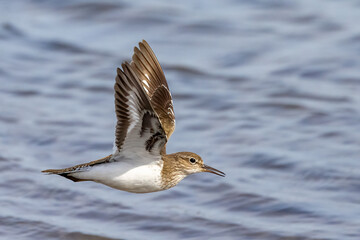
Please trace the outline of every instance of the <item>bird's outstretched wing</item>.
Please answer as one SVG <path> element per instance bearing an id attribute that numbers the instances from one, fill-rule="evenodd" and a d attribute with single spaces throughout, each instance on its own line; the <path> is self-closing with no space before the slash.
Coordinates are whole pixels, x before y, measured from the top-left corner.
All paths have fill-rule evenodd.
<path id="1" fill-rule="evenodd" d="M 167 141 L 167 138 L 156 111 L 152 107 L 150 100 L 144 89 L 141 85 L 137 75 L 133 70 L 129 63 L 126 62 L 122 64 L 123 71 L 118 68 L 117 71 L 116 82 L 114 86 L 115 92 L 115 107 L 117 119 L 115 144 L 116 148 L 114 155 L 120 154 L 126 157 L 127 156 L 134 158 L 138 157 L 142 159 L 149 159 L 149 161 L 154 157 L 159 157 L 160 153 Z"/>
<path id="2" fill-rule="evenodd" d="M 172 98 L 165 76 L 161 67 L 154 53 L 148 43 L 144 40 L 139 43 L 139 48 L 135 47 L 134 50 L 134 54 L 132 58 L 131 66 L 138 77 L 142 86 L 150 100 L 151 105 L 158 116 L 161 124 L 165 132 L 168 140 L 175 129 L 175 117 Z"/>

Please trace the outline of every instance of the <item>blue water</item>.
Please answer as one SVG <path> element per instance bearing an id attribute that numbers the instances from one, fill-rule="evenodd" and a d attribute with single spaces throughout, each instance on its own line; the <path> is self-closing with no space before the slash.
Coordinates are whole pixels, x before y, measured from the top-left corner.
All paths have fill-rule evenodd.
<path id="1" fill-rule="evenodd" d="M 360 240 L 360 27 L 360 2 L 355 0 L 281 1 L 270 0 L 218 1 L 34 1 L 0 1 L 0 239 L 174 239 L 345 240 Z M 188 177 L 174 188 L 163 192 L 139 195 L 118 191 L 92 182 L 74 183 L 60 177 L 40 174 L 42 169 L 66 167 L 104 157 L 112 152 L 115 122 L 113 88 L 116 67 L 132 56 L 133 47 L 144 38 L 150 43 L 162 65 L 173 95 L 177 122 L 176 129 L 168 144 L 168 152 L 192 151 L 201 155 L 207 164 L 226 172 L 226 179 L 209 174 L 199 174 Z"/>

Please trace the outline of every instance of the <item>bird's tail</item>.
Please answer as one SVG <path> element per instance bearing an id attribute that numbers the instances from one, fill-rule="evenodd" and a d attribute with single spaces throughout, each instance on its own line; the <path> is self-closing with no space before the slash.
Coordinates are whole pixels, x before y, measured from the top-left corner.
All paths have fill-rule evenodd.
<path id="1" fill-rule="evenodd" d="M 110 162 L 112 155 L 110 155 L 101 159 L 97 160 L 87 163 L 77 165 L 72 167 L 60 169 L 49 169 L 41 171 L 44 173 L 51 174 L 56 174 L 67 178 L 75 182 L 84 181 L 89 181 L 85 179 L 80 179 L 73 176 L 71 174 L 81 171 L 86 171 L 87 168 L 92 167 L 95 165 L 104 163 L 109 162 Z"/>
<path id="2" fill-rule="evenodd" d="M 41 172 L 49 174 L 60 174 L 65 173 L 67 169 L 49 169 L 45 170 L 41 171 Z"/>

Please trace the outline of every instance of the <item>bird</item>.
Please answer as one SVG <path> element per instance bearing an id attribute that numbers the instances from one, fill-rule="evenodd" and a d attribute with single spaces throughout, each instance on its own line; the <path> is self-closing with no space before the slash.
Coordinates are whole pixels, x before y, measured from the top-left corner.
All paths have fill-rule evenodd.
<path id="1" fill-rule="evenodd" d="M 195 173 L 208 172 L 224 177 L 226 173 L 204 164 L 203 160 L 198 154 L 190 152 L 179 152 L 170 154 L 166 154 L 166 145 L 175 128 L 175 117 L 172 98 L 166 78 L 158 60 L 148 43 L 143 39 L 134 50 L 131 62 L 122 62 L 122 69 L 117 68 L 117 72 L 114 87 L 116 123 L 114 149 L 113 153 L 103 158 L 86 163 L 62 169 L 52 169 L 42 170 L 43 173 L 59 175 L 75 182 L 90 181 L 103 184 L 116 189 L 133 193 L 148 193 L 166 190 L 175 186 L 187 176 Z"/>

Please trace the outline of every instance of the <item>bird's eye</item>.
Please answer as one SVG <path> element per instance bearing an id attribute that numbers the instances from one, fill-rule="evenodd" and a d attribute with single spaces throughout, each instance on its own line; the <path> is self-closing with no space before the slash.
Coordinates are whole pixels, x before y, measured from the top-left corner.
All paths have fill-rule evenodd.
<path id="1" fill-rule="evenodd" d="M 190 158 L 189 160 L 191 164 L 195 164 L 196 163 L 196 159 L 194 158 Z"/>

